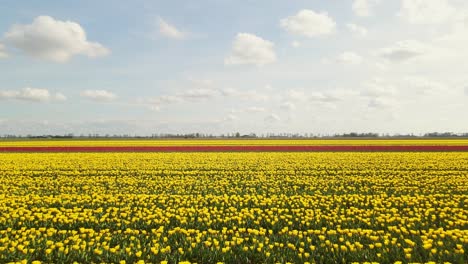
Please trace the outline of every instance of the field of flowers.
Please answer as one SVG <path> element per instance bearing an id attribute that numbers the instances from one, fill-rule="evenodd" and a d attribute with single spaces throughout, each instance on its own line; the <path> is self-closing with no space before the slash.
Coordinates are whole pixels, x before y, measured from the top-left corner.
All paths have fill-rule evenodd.
<path id="1" fill-rule="evenodd" d="M 468 263 L 468 152 L 421 153 L 381 152 L 367 153 L 254 153 L 0 153 L 0 262 L 69 263 L 76 261 L 82 263 L 218 263 L 298 263 L 403 262 Z"/>
<path id="2" fill-rule="evenodd" d="M 137 139 L 125 140 L 120 139 L 108 140 L 97 139 L 93 140 L 67 140 L 0 140 L 0 153 L 10 152 L 377 152 L 385 152 L 389 151 L 402 152 L 468 152 L 468 139 L 462 139 L 380 139 L 330 139 L 326 140 L 314 139 L 300 139 L 296 140 L 278 139 L 263 139 L 247 140 L 243 139 L 223 140 L 218 139 L 172 140 L 141 140 Z"/>

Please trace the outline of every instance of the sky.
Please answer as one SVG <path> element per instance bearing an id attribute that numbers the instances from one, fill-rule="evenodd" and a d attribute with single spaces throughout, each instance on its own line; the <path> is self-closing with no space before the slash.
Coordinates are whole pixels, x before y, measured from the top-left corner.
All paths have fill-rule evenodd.
<path id="1" fill-rule="evenodd" d="M 27 1 L 1 0 L 0 5 L 0 134 L 115 134 L 148 135 L 156 133 L 208 133 L 212 134 L 241 133 L 303 133 L 326 134 L 357 132 L 389 133 L 468 132 L 468 0 L 229 0 L 167 1 L 142 0 L 126 1 L 110 0 L 90 1 L 31 0 Z"/>

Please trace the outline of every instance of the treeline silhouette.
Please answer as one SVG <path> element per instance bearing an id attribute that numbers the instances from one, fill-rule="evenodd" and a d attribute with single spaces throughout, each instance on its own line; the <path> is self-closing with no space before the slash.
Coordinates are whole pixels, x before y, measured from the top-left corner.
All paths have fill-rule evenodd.
<path id="1" fill-rule="evenodd" d="M 146 136 L 123 134 L 107 134 L 103 135 L 99 134 L 75 135 L 71 133 L 63 135 L 14 135 L 10 134 L 2 135 L 1 138 L 6 139 L 172 139 L 203 139 L 242 138 L 257 138 L 262 139 L 275 138 L 306 139 L 329 138 L 464 138 L 468 137 L 468 133 L 436 132 L 421 134 L 392 134 L 370 133 L 357 133 L 355 132 L 339 134 L 326 134 L 304 133 L 269 133 L 255 134 L 257 133 L 242 134 L 236 131 L 235 133 L 219 134 L 218 135 L 202 133 L 190 133 L 186 134 L 170 133 L 156 133 Z"/>

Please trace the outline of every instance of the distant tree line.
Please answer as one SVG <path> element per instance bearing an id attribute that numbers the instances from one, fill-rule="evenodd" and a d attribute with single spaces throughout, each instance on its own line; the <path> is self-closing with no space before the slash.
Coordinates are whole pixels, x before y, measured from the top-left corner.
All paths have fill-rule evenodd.
<path id="1" fill-rule="evenodd" d="M 259 135 L 255 133 L 243 134 L 236 132 L 231 133 L 217 135 L 204 133 L 188 133 L 184 134 L 174 133 L 155 133 L 148 136 L 144 136 L 125 134 L 91 134 L 83 135 L 85 134 L 75 135 L 72 133 L 61 135 L 22 135 L 6 134 L 1 136 L 1 138 L 8 139 L 112 139 L 159 139 L 171 138 L 178 139 L 190 139 L 203 138 L 207 139 L 224 138 L 295 138 L 302 139 L 325 138 L 457 138 L 468 137 L 468 133 L 436 132 L 414 135 L 416 134 L 390 134 L 368 133 L 360 133 L 354 132 L 339 134 L 326 134 L 304 133 L 264 133 Z"/>

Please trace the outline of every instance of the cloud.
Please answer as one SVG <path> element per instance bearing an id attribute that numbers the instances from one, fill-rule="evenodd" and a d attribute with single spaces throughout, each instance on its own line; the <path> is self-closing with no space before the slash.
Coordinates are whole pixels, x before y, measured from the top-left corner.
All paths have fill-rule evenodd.
<path id="1" fill-rule="evenodd" d="M 158 18 L 159 31 L 161 35 L 162 35 L 169 38 L 176 39 L 182 39 L 186 38 L 186 33 L 181 31 L 174 26 L 170 24 L 163 19 L 162 18 Z"/>
<path id="2" fill-rule="evenodd" d="M 312 103 L 308 105 L 309 110 L 311 106 L 318 106 L 322 109 L 337 109 L 337 104 L 342 101 L 349 97 L 353 93 L 345 91 L 337 90 L 336 91 L 320 92 L 314 92 L 310 93 L 305 97 L 307 101 L 312 102 Z"/>
<path id="3" fill-rule="evenodd" d="M 339 96 L 335 95 L 331 93 L 316 92 L 309 94 L 309 100 L 319 102 L 325 103 L 329 103 L 336 102 L 341 100 L 343 99 Z"/>
<path id="4" fill-rule="evenodd" d="M 258 113 L 265 112 L 266 110 L 266 109 L 262 107 L 258 107 L 254 106 L 253 107 L 249 107 L 245 109 L 245 112 L 252 113 Z"/>
<path id="5" fill-rule="evenodd" d="M 33 57 L 56 62 L 65 62 L 75 55 L 84 55 L 93 58 L 107 55 L 111 52 L 106 47 L 96 42 L 88 42 L 85 30 L 77 23 L 70 21 L 60 21 L 48 16 L 38 16 L 31 24 L 21 25 L 22 24 L 14 25 L 4 34 L 5 43 Z"/>
<path id="6" fill-rule="evenodd" d="M 285 30 L 292 34 L 308 37 L 310 38 L 318 36 L 332 34 L 336 28 L 336 24 L 334 20 L 325 12 L 317 13 L 311 10 L 304 9 L 300 11 L 295 15 L 280 20 L 280 26 Z"/>
<path id="7" fill-rule="evenodd" d="M 212 98 L 219 94 L 218 90 L 202 88 L 199 88 L 195 89 L 190 89 L 179 94 L 177 95 L 183 99 L 192 100 L 203 100 L 207 99 Z"/>
<path id="8" fill-rule="evenodd" d="M 291 41 L 291 46 L 295 48 L 297 48 L 301 46 L 301 43 L 297 41 L 293 41 L 292 43 Z"/>
<path id="9" fill-rule="evenodd" d="M 391 108 L 396 106 L 396 101 L 392 99 L 379 97 L 377 98 L 371 98 L 368 104 L 368 107 L 373 108 Z"/>
<path id="10" fill-rule="evenodd" d="M 195 89 L 190 89 L 171 95 L 163 95 L 152 98 L 146 99 L 140 99 L 137 103 L 140 105 L 146 105 L 150 110 L 159 111 L 163 107 L 167 105 L 175 104 L 185 102 L 198 102 L 208 100 L 217 97 L 222 93 L 219 91 L 214 89 L 202 88 L 193 88 Z"/>
<path id="11" fill-rule="evenodd" d="M 256 90 L 240 91 L 230 88 L 226 89 L 224 89 L 220 91 L 223 96 L 228 97 L 238 98 L 243 100 L 258 101 L 266 101 L 270 99 L 270 95 L 264 94 Z"/>
<path id="12" fill-rule="evenodd" d="M 255 65 L 260 66 L 272 63 L 276 61 L 276 55 L 274 49 L 274 44 L 255 35 L 247 33 L 238 33 L 233 43 L 231 53 L 225 60 L 225 65 L 247 64 L 251 64 Z"/>
<path id="13" fill-rule="evenodd" d="M 86 90 L 80 93 L 82 94 L 79 94 L 83 97 L 91 100 L 100 102 L 111 101 L 115 100 L 117 97 L 115 94 L 105 90 Z"/>
<path id="14" fill-rule="evenodd" d="M 357 16 L 364 17 L 368 17 L 372 15 L 372 11 L 373 5 L 377 4 L 380 0 L 354 0 L 352 5 L 352 9 L 355 15 Z"/>
<path id="15" fill-rule="evenodd" d="M 251 91 L 240 92 L 237 94 L 237 98 L 238 97 L 245 100 L 260 101 L 268 101 L 270 98 L 270 96 L 266 94 L 264 94 L 258 91 L 254 90 L 249 90 Z"/>
<path id="16" fill-rule="evenodd" d="M 396 95 L 397 93 L 396 87 L 380 79 L 376 78 L 375 79 L 364 84 L 365 89 L 361 90 L 360 95 L 366 97 L 374 99 L 376 98 L 383 97 L 390 97 Z"/>
<path id="17" fill-rule="evenodd" d="M 359 36 L 364 37 L 366 36 L 368 32 L 366 28 L 352 23 L 347 23 L 346 26 L 350 32 L 354 34 L 355 35 Z"/>
<path id="18" fill-rule="evenodd" d="M 169 95 L 162 95 L 157 97 L 148 99 L 147 102 L 151 104 L 152 105 L 157 105 L 159 108 L 161 105 L 170 104 L 179 103 L 183 101 L 179 96 Z"/>
<path id="19" fill-rule="evenodd" d="M 289 90 L 284 94 L 283 99 L 285 103 L 281 104 L 280 108 L 288 110 L 295 110 L 297 105 L 305 106 L 308 110 L 312 106 L 319 106 L 323 108 L 335 109 L 337 107 L 337 103 L 344 100 L 349 97 L 355 95 L 355 93 L 350 91 L 342 90 L 320 91 L 310 92 L 306 92 L 302 90 Z"/>
<path id="20" fill-rule="evenodd" d="M 280 108 L 284 110 L 291 111 L 296 109 L 296 105 L 292 102 L 288 101 L 286 102 L 282 102 L 284 103 L 280 104 Z"/>
<path id="21" fill-rule="evenodd" d="M 401 41 L 390 47 L 382 49 L 378 52 L 381 57 L 391 62 L 403 62 L 414 58 L 422 55 L 429 52 L 429 47 L 418 41 L 410 40 L 405 41 Z"/>
<path id="22" fill-rule="evenodd" d="M 373 108 L 391 108 L 397 106 L 396 96 L 398 93 L 398 91 L 393 84 L 391 84 L 379 78 L 376 78 L 368 82 L 363 85 L 365 88 L 361 91 L 359 95 L 367 99 L 368 99 L 368 107 Z"/>
<path id="23" fill-rule="evenodd" d="M 67 98 L 64 94 L 60 93 L 56 93 L 53 97 L 54 100 L 57 101 L 63 101 L 67 100 Z"/>
<path id="24" fill-rule="evenodd" d="M 150 104 L 152 105 L 147 105 L 147 106 L 149 110 L 157 112 L 161 110 L 161 106 L 157 104 Z"/>
<path id="25" fill-rule="evenodd" d="M 262 113 L 267 111 L 267 109 L 263 107 L 254 106 L 250 106 L 252 107 L 249 107 L 241 109 L 232 109 L 230 110 L 230 114 L 238 114 L 247 113 L 249 114 Z"/>
<path id="26" fill-rule="evenodd" d="M 150 110 L 156 111 L 160 111 L 162 106 L 166 105 L 178 103 L 183 102 L 183 100 L 181 97 L 172 95 L 163 95 L 153 98 L 146 99 L 140 100 L 138 101 L 138 105 L 143 105 L 147 106 Z"/>
<path id="27" fill-rule="evenodd" d="M 0 90 L 0 99 L 9 99 L 26 101 L 37 102 L 60 101 L 64 101 L 67 99 L 65 95 L 58 93 L 53 94 L 49 90 L 45 89 L 31 88 L 27 87 L 20 90 Z"/>
<path id="28" fill-rule="evenodd" d="M 302 102 L 307 100 L 307 98 L 304 92 L 303 91 L 295 90 L 288 90 L 286 93 L 286 98 L 288 98 L 288 100 L 299 102 Z"/>
<path id="29" fill-rule="evenodd" d="M 0 90 L 0 99 L 14 99 L 19 93 L 18 91 L 4 90 Z"/>
<path id="30" fill-rule="evenodd" d="M 236 115 L 230 114 L 226 116 L 223 120 L 223 121 L 228 122 L 237 120 L 238 118 Z"/>
<path id="31" fill-rule="evenodd" d="M 8 56 L 7 51 L 6 53 L 5 47 L 1 42 L 0 45 L 0 59 L 3 58 L 7 58 Z"/>
<path id="32" fill-rule="evenodd" d="M 265 117 L 265 121 L 271 123 L 280 121 L 282 119 L 279 116 L 273 113 Z"/>
<path id="33" fill-rule="evenodd" d="M 340 64 L 355 65 L 361 64 L 363 60 L 363 58 L 359 55 L 356 53 L 347 51 L 342 53 L 332 60 L 333 61 Z"/>
<path id="34" fill-rule="evenodd" d="M 455 64 L 460 66 L 457 68 L 465 67 L 466 63 L 468 56 L 468 49 L 466 49 L 466 43 L 468 43 L 468 24 L 460 23 L 460 21 L 453 24 L 453 30 L 445 29 L 443 34 L 433 39 L 427 44 L 431 52 L 431 56 L 427 56 L 433 64 L 430 65 L 439 65 L 439 67 L 445 67 L 441 65 L 446 65 L 446 67 L 451 67 Z M 468 19 L 468 10 L 465 18 Z"/>
<path id="35" fill-rule="evenodd" d="M 403 78 L 404 84 L 409 89 L 417 93 L 427 95 L 433 95 L 440 96 L 449 93 L 449 90 L 447 86 L 439 82 L 434 81 L 423 77 L 418 77 L 413 76 L 409 77 Z"/>
<path id="36" fill-rule="evenodd" d="M 452 18 L 456 11 L 456 9 L 450 5 L 447 0 L 401 0 L 401 7 L 400 11 L 398 15 L 407 21 L 412 24 L 439 24 L 444 22 Z"/>
<path id="37" fill-rule="evenodd" d="M 189 80 L 191 85 L 199 86 L 204 87 L 209 87 L 213 86 L 214 82 L 213 80 L 209 79 L 199 79 L 191 77 L 189 77 L 188 80 Z"/>
<path id="38" fill-rule="evenodd" d="M 210 99 L 222 95 L 221 91 L 213 88 L 214 82 L 208 79 L 197 79 L 190 77 L 188 79 L 189 83 L 185 85 L 195 88 L 191 88 L 171 94 L 162 95 L 155 97 L 147 99 L 140 100 L 140 103 L 147 103 L 160 106 L 165 105 L 178 103 L 185 102 L 191 102 L 202 101 Z"/>

